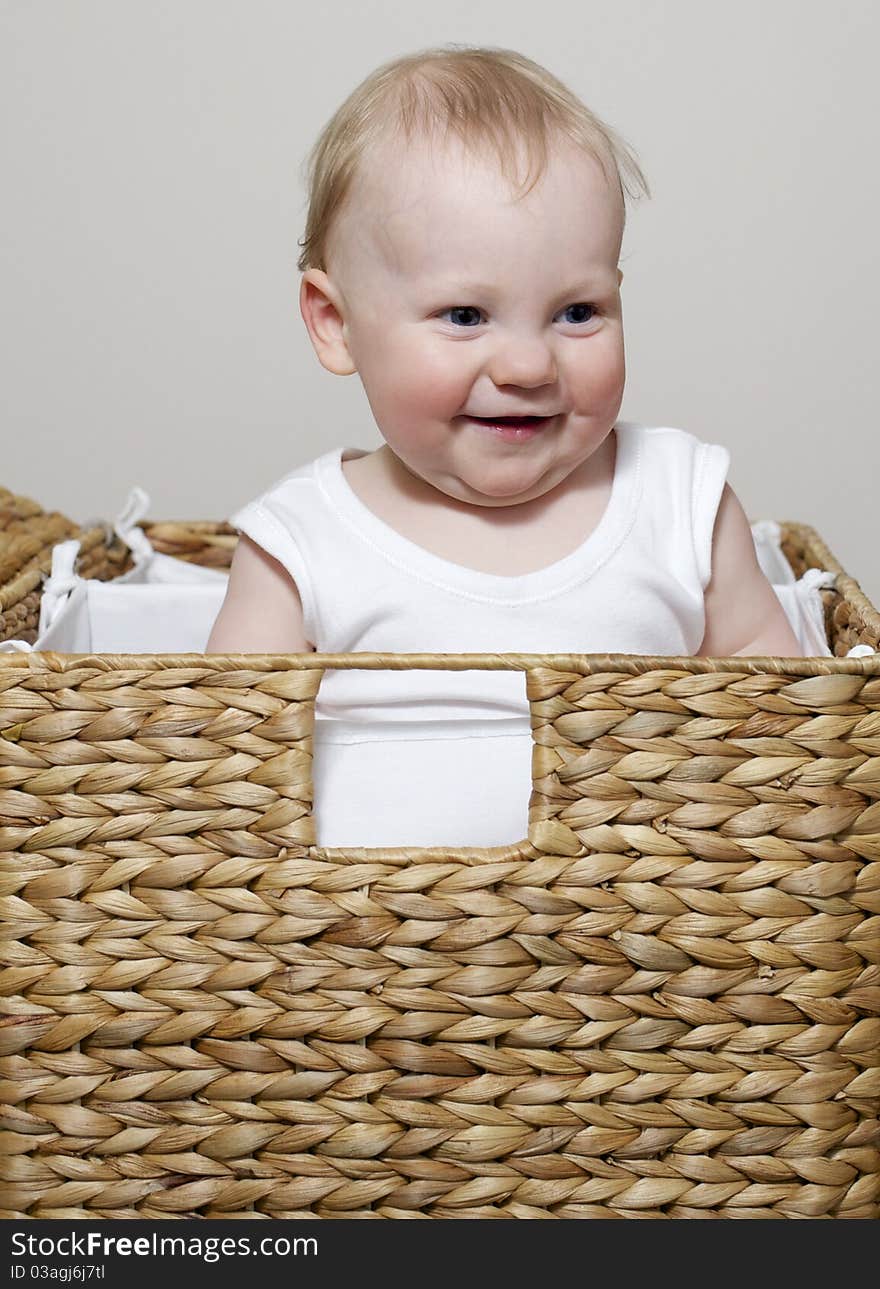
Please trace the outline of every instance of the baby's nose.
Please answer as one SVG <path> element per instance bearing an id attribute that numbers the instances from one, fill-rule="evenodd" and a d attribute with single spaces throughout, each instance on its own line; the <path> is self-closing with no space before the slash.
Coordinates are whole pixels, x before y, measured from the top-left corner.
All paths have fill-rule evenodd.
<path id="1" fill-rule="evenodd" d="M 489 374 L 495 386 L 515 385 L 524 388 L 532 388 L 555 382 L 557 375 L 556 362 L 550 347 L 541 337 L 509 336 L 497 344 L 493 350 L 490 361 Z"/>

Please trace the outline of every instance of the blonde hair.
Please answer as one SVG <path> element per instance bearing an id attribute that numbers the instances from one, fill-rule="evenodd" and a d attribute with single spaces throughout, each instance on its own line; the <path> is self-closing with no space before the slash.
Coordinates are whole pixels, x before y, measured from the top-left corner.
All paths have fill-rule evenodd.
<path id="1" fill-rule="evenodd" d="M 455 134 L 468 148 L 489 147 L 496 155 L 505 178 L 517 184 L 521 144 L 525 144 L 529 169 L 519 191 L 523 197 L 543 175 L 554 135 L 562 134 L 598 161 L 620 196 L 623 222 L 626 197 L 650 196 L 647 182 L 631 149 L 614 131 L 597 118 L 564 84 L 538 64 L 511 50 L 450 45 L 422 51 L 384 64 L 368 76 L 341 105 L 322 131 L 308 159 L 308 212 L 298 269 L 325 268 L 328 237 L 334 220 L 350 192 L 355 175 L 374 144 L 398 130 L 408 143 L 418 137 Z"/>

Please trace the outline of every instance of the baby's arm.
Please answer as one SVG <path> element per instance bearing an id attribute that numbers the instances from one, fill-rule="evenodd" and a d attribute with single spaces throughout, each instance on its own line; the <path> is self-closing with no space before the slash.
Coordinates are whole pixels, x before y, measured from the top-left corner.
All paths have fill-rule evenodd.
<path id="1" fill-rule="evenodd" d="M 800 657 L 804 655 L 779 599 L 759 565 L 749 522 L 735 493 L 725 483 L 714 527 L 712 557 L 712 576 L 705 593 L 705 633 L 698 655 L 720 657 L 738 655 Z"/>
<path id="2" fill-rule="evenodd" d="M 304 636 L 302 603 L 294 581 L 283 566 L 243 533 L 234 552 L 226 595 L 206 646 L 206 653 L 293 653 L 314 651 L 314 647 Z"/>

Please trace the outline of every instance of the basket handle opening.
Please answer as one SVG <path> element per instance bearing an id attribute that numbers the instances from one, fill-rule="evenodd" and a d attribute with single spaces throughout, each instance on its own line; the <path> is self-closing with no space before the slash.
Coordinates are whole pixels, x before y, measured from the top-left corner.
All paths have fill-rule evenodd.
<path id="1" fill-rule="evenodd" d="M 362 862 L 368 858 L 404 859 L 408 862 L 436 860 L 441 854 L 450 858 L 466 858 L 471 862 L 532 858 L 548 855 L 580 855 L 585 848 L 572 830 L 554 817 L 566 802 L 552 799 L 553 770 L 560 761 L 557 754 L 540 740 L 540 732 L 548 723 L 544 705 L 559 686 L 560 674 L 525 665 L 518 655 L 352 655 L 312 656 L 320 670 L 312 699 L 306 699 L 311 708 L 311 729 L 315 732 L 315 703 L 326 672 L 337 670 L 498 670 L 524 672 L 530 731 L 530 769 L 523 787 L 527 794 L 527 836 L 500 845 L 436 844 L 426 845 L 397 842 L 381 845 L 323 844 L 320 837 L 341 834 L 337 826 L 320 829 L 317 815 L 325 803 L 340 808 L 347 767 L 369 767 L 369 744 L 362 744 L 357 751 L 333 749 L 335 765 L 330 786 L 328 746 L 324 746 L 324 736 L 313 739 L 304 794 L 310 814 L 299 822 L 312 845 L 322 856 L 337 862 Z M 502 755 L 521 768 L 522 748 L 503 738 L 487 755 L 476 749 L 478 757 Z M 357 809 L 368 809 L 374 784 L 350 782 L 356 827 Z M 321 789 L 316 793 L 315 777 Z"/>

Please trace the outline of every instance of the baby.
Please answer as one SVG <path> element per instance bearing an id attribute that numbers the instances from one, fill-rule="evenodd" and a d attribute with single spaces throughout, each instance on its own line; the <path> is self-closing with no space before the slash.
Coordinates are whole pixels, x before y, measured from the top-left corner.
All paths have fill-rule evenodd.
<path id="1" fill-rule="evenodd" d="M 338 447 L 294 471 L 231 518 L 240 533 L 224 603 L 206 648 L 212 652 L 541 652 L 800 656 L 802 652 L 778 598 L 758 565 L 748 519 L 726 480 L 729 452 L 681 430 L 619 421 L 625 374 L 619 262 L 625 215 L 624 193 L 647 188 L 631 152 L 564 85 L 526 57 L 504 50 L 446 47 L 385 64 L 359 86 L 328 123 L 312 155 L 309 215 L 301 260 L 301 312 L 321 365 L 336 375 L 359 374 L 384 445 L 370 452 Z M 327 671 L 316 708 L 315 813 L 319 845 L 495 845 L 521 840 L 526 832 L 532 742 L 522 673 L 502 671 Z"/>

